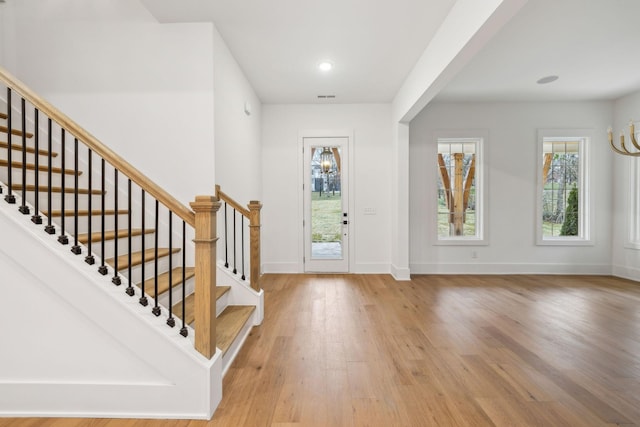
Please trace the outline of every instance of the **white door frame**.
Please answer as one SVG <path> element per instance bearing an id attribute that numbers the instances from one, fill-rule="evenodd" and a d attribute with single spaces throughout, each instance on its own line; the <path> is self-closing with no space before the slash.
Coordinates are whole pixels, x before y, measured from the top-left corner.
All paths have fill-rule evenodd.
<path id="1" fill-rule="evenodd" d="M 355 181 L 354 154 L 354 138 L 352 130 L 336 129 L 332 130 L 301 130 L 298 134 L 298 186 L 299 190 L 298 195 L 298 217 L 299 223 L 298 254 L 298 273 L 305 273 L 304 261 L 305 249 L 304 208 L 304 190 L 303 186 L 305 182 L 304 171 L 304 158 L 303 151 L 305 138 L 348 138 L 348 155 L 347 165 L 348 179 L 348 227 L 347 231 L 349 266 L 349 272 L 353 272 L 353 266 L 355 263 L 355 241 L 354 237 L 355 229 L 354 223 L 355 215 L 355 198 L 354 185 Z"/>

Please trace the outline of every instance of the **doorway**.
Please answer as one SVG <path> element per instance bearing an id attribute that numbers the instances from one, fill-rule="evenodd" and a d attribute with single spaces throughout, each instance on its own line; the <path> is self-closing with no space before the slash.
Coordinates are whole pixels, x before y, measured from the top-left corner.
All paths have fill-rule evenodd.
<path id="1" fill-rule="evenodd" d="M 349 272 L 349 214 L 348 155 L 349 137 L 303 137 L 303 163 L 304 219 L 303 223 L 304 233 L 304 272 L 327 272 L 344 273 Z"/>

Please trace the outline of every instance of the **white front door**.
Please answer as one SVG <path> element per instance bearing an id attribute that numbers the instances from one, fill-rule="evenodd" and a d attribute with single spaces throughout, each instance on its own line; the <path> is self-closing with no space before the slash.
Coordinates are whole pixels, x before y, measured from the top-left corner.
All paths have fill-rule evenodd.
<path id="1" fill-rule="evenodd" d="M 304 137 L 304 165 L 303 169 L 304 183 L 304 272 L 333 272 L 340 273 L 349 272 L 349 247 L 348 176 L 348 149 L 349 137 Z"/>

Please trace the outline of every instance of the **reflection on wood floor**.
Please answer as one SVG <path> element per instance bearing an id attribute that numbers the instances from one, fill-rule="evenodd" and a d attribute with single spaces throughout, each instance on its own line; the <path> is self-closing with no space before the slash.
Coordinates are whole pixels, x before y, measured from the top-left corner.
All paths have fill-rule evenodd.
<path id="1" fill-rule="evenodd" d="M 396 282 L 388 275 L 265 275 L 262 283 L 265 291 L 265 317 L 263 325 L 255 329 L 225 378 L 223 399 L 212 421 L 164 420 L 0 419 L 0 426 L 92 426 L 96 427 L 199 426 L 585 426 L 640 425 L 640 287 L 634 282 L 609 277 L 589 276 L 417 276 L 407 282 Z"/>

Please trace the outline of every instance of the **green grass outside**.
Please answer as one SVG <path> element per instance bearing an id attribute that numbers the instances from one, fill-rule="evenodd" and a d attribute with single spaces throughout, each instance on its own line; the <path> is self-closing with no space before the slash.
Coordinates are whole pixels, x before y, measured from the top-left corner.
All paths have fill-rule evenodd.
<path id="1" fill-rule="evenodd" d="M 563 224 L 561 223 L 545 222 L 544 221 L 542 225 L 543 227 L 543 236 L 546 237 L 555 237 L 560 236 L 560 232 Z"/>
<path id="2" fill-rule="evenodd" d="M 454 237 L 450 235 L 450 225 L 448 221 L 449 214 L 448 211 L 438 211 L 438 237 Z M 467 210 L 466 215 L 466 220 L 463 226 L 463 236 L 475 236 L 476 232 L 475 212 L 473 211 Z"/>
<path id="3" fill-rule="evenodd" d="M 438 237 L 452 237 L 450 232 L 449 215 L 445 202 L 444 197 L 438 197 Z M 475 211 L 473 210 L 467 209 L 465 217 L 465 222 L 463 225 L 463 236 L 475 236 L 476 232 L 476 224 Z M 475 189 L 472 189 L 471 195 L 475 197 Z"/>
<path id="4" fill-rule="evenodd" d="M 321 197 L 319 192 L 312 192 L 311 197 L 311 210 L 312 242 L 340 242 L 342 230 L 342 209 L 340 192 L 335 192 L 335 196 L 332 191 L 328 193 L 323 192 Z"/>
<path id="5" fill-rule="evenodd" d="M 443 196 L 438 198 L 438 236 L 443 237 L 450 237 L 450 226 L 448 222 L 448 213 Z M 560 231 L 562 227 L 562 223 L 556 223 L 545 221 L 543 223 L 543 236 L 548 237 L 555 237 L 560 236 Z M 465 236 L 471 236 L 475 235 L 475 212 L 467 210 L 466 221 L 463 227 L 463 232 Z M 545 190 L 557 189 L 558 185 L 557 183 L 547 183 L 545 186 Z"/>

